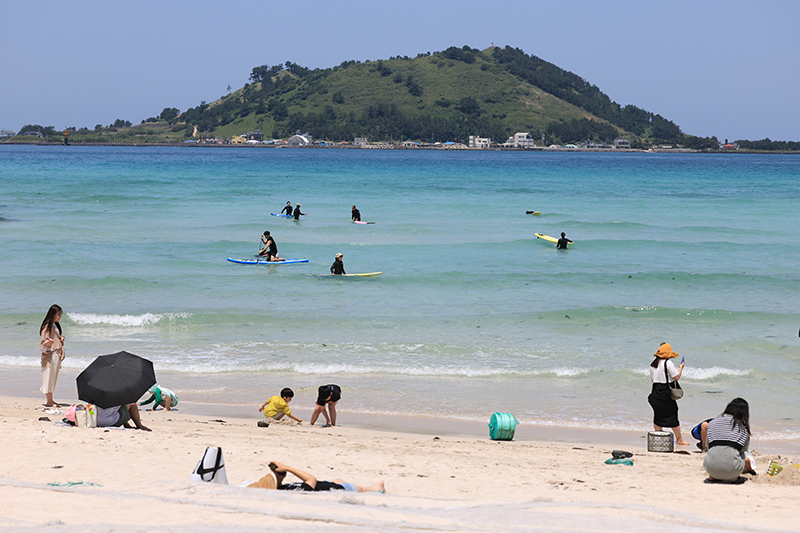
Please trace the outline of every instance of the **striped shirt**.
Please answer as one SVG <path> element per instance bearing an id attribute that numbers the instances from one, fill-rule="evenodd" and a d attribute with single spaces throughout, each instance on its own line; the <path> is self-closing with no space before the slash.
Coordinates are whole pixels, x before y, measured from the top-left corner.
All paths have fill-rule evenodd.
<path id="1" fill-rule="evenodd" d="M 734 421 L 732 416 L 728 414 L 724 414 L 714 419 L 709 422 L 707 438 L 707 444 L 709 448 L 716 446 L 727 446 L 732 447 L 740 451 L 747 448 L 749 444 L 749 433 L 745 427 L 739 424 L 734 425 Z"/>

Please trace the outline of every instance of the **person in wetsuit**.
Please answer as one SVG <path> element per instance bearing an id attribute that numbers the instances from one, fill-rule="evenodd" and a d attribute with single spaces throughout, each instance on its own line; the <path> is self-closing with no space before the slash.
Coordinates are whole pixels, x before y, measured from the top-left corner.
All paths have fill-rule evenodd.
<path id="1" fill-rule="evenodd" d="M 342 260 L 343 254 L 337 252 L 334 263 L 331 265 L 330 270 L 331 274 L 338 275 L 342 275 L 346 274 L 343 264 Z"/>
<path id="2" fill-rule="evenodd" d="M 260 250 L 258 255 L 261 257 L 265 257 L 268 261 L 284 261 L 285 259 L 279 257 L 278 254 L 277 246 L 274 240 L 271 236 L 269 231 L 265 231 L 261 238 L 261 241 L 265 246 Z"/>
<path id="3" fill-rule="evenodd" d="M 290 216 L 292 216 L 293 212 L 293 209 L 290 201 L 287 201 L 287 205 L 283 208 L 280 214 Z"/>
<path id="4" fill-rule="evenodd" d="M 357 221 L 361 221 L 361 216 L 360 212 L 356 207 L 354 204 L 352 207 L 351 213 L 351 217 L 353 222 Z"/>
<path id="5" fill-rule="evenodd" d="M 300 203 L 297 203 L 295 208 L 293 212 L 293 216 L 295 220 L 299 220 L 300 219 L 300 215 L 307 215 L 307 213 L 302 213 L 300 209 L 301 205 Z"/>
<path id="6" fill-rule="evenodd" d="M 570 243 L 574 242 L 568 239 L 567 239 L 564 232 L 561 232 L 561 237 L 558 241 L 556 245 L 557 249 L 567 249 L 569 243 Z"/>

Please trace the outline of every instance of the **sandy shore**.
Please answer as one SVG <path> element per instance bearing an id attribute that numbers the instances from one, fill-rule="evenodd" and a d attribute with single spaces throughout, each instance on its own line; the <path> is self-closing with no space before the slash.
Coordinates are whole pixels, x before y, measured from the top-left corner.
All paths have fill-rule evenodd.
<path id="1" fill-rule="evenodd" d="M 757 455 L 759 476 L 739 486 L 705 484 L 701 453 L 648 453 L 644 442 L 622 446 L 526 440 L 499 442 L 477 437 L 439 436 L 428 433 L 397 433 L 350 427 L 324 428 L 273 422 L 269 428 L 257 428 L 254 418 L 203 416 L 185 411 L 143 412 L 143 422 L 154 431 L 87 429 L 56 426 L 60 414 L 48 414 L 38 398 L 0 397 L 0 444 L 5 455 L 0 463 L 0 527 L 8 530 L 85 531 L 216 531 L 233 526 L 236 531 L 317 531 L 324 530 L 371 531 L 665 531 L 707 531 L 800 530 L 796 515 L 800 474 L 782 457 L 788 469 L 772 479 L 762 475 L 769 459 L 778 459 L 777 455 Z M 278 460 L 324 478 L 341 478 L 364 486 L 384 479 L 388 493 L 329 493 L 301 494 L 238 487 L 247 480 L 255 481 L 265 473 L 271 460 Z M 207 446 L 222 446 L 230 486 L 189 482 L 188 477 Z M 634 466 L 603 464 L 615 447 L 633 452 Z"/>

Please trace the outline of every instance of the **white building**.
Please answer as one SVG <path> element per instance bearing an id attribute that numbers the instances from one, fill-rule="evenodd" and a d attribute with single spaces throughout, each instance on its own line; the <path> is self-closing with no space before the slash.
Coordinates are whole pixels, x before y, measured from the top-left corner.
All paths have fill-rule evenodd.
<path id="1" fill-rule="evenodd" d="M 533 137 L 530 133 L 526 132 L 519 132 L 509 139 L 509 143 L 513 143 L 513 146 L 517 148 L 531 148 L 535 147 L 535 142 Z"/>
<path id="2" fill-rule="evenodd" d="M 492 142 L 490 138 L 483 138 L 476 136 L 469 136 L 469 141 L 468 146 L 471 148 L 489 148 Z"/>
<path id="3" fill-rule="evenodd" d="M 353 140 L 353 145 L 358 146 L 364 146 L 368 145 L 368 138 L 366 137 L 355 137 L 354 142 Z"/>

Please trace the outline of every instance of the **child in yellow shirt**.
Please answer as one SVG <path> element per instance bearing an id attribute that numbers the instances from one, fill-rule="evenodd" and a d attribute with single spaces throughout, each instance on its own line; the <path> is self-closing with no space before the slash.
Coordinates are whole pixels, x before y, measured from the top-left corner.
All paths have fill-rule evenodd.
<path id="1" fill-rule="evenodd" d="M 285 415 L 301 424 L 302 420 L 291 414 L 291 411 L 288 405 L 293 398 L 294 394 L 291 388 L 285 388 L 281 391 L 280 396 L 276 395 L 268 399 L 259 409 L 259 411 L 263 412 L 264 416 L 276 420 L 280 420 Z"/>

